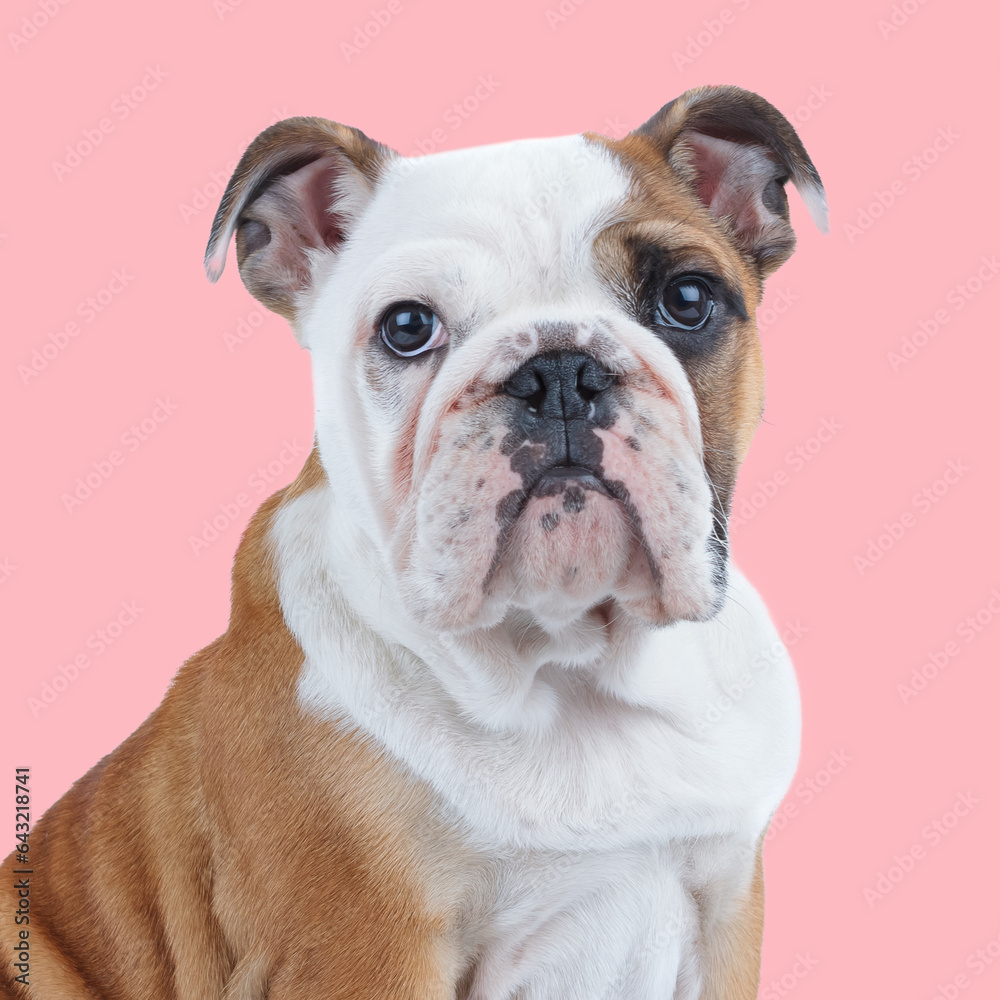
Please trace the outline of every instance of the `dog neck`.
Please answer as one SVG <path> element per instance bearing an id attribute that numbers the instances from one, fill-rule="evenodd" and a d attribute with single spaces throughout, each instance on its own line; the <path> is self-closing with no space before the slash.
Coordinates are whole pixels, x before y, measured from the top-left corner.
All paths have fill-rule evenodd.
<path id="1" fill-rule="evenodd" d="M 307 651 L 319 627 L 346 635 L 363 633 L 385 645 L 377 661 L 391 661 L 388 651 L 415 656 L 461 715 L 490 730 L 538 731 L 550 724 L 558 710 L 561 688 L 588 685 L 600 697 L 623 697 L 627 692 L 630 668 L 637 661 L 651 630 L 627 614 L 610 598 L 568 620 L 554 621 L 530 608 L 510 606 L 499 623 L 458 632 L 439 632 L 423 626 L 404 611 L 393 572 L 375 540 L 344 511 L 314 452 L 298 480 L 287 489 L 272 518 L 270 534 L 281 604 L 287 625 Z M 409 669 L 398 681 L 400 696 L 413 679 Z M 392 688 L 395 682 L 388 675 L 381 678 L 382 686 Z M 325 614 L 316 615 L 318 605 L 325 607 Z"/>
<path id="2" fill-rule="evenodd" d="M 721 833 L 745 823 L 757 830 L 766 819 L 755 812 L 756 792 L 776 779 L 769 769 L 753 774 L 737 752 L 724 793 L 717 787 L 719 746 L 739 746 L 747 707 L 757 697 L 789 699 L 795 690 L 782 648 L 758 598 L 738 572 L 731 575 L 729 599 L 716 619 L 653 629 L 615 613 L 610 601 L 600 604 L 560 630 L 548 627 L 527 609 L 510 608 L 498 624 L 462 633 L 433 633 L 404 614 L 392 573 L 371 537 L 344 512 L 315 454 L 298 480 L 267 504 L 240 547 L 267 539 L 275 595 L 285 627 L 303 652 L 293 683 L 300 709 L 372 739 L 438 791 L 440 807 L 481 841 L 575 850 L 582 844 L 632 844 L 669 830 L 679 837 L 710 829 Z M 708 727 L 698 725 L 732 674 L 755 669 L 753 693 Z M 672 777 L 659 788 L 649 783 L 650 766 L 673 775 L 678 754 L 706 779 L 704 786 Z M 254 614 L 248 596 L 234 594 L 234 615 Z M 781 746 L 797 739 L 797 729 L 767 737 Z M 556 768 L 539 768 L 539 760 L 560 761 Z"/>

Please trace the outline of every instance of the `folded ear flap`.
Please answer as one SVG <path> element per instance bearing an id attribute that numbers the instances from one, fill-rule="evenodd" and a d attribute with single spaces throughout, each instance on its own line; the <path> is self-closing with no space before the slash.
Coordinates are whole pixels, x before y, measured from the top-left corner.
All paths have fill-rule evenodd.
<path id="1" fill-rule="evenodd" d="M 796 239 L 789 223 L 788 203 L 783 184 L 793 181 L 819 230 L 829 231 L 825 192 L 817 172 L 790 122 L 774 107 L 755 93 L 731 86 L 693 88 L 665 106 L 634 132 L 655 143 L 670 166 L 687 182 L 712 215 L 725 227 L 740 250 L 754 259 L 764 276 L 774 270 L 792 253 Z"/>
<path id="2" fill-rule="evenodd" d="M 230 239 L 236 232 L 237 260 L 242 280 L 252 295 L 270 309 L 293 321 L 301 294 L 311 288 L 316 255 L 337 249 L 373 194 L 384 166 L 396 154 L 355 129 L 321 118 L 298 117 L 278 122 L 261 133 L 248 147 L 229 182 L 213 222 L 205 258 L 206 273 L 213 283 L 222 275 Z"/>

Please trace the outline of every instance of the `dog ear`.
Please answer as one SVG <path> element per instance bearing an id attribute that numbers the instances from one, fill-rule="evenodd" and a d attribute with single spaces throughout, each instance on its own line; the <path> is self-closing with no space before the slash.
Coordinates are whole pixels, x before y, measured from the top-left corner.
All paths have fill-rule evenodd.
<path id="1" fill-rule="evenodd" d="M 778 110 L 757 94 L 732 86 L 692 88 L 668 104 L 633 132 L 653 142 L 669 165 L 688 183 L 712 216 L 724 226 L 740 250 L 755 260 L 763 276 L 775 270 L 791 253 L 795 244 L 784 186 L 789 179 L 794 183 L 819 230 L 828 232 L 827 202 L 821 180 L 792 125 Z"/>
<path id="2" fill-rule="evenodd" d="M 248 147 L 228 184 L 212 225 L 205 258 L 207 276 L 216 282 L 224 269 L 229 241 L 236 231 L 237 260 L 242 280 L 250 293 L 268 308 L 293 321 L 301 293 L 310 289 L 315 254 L 338 247 L 371 197 L 384 166 L 396 153 L 373 141 L 358 130 L 321 118 L 301 117 L 282 120 L 262 132 Z"/>

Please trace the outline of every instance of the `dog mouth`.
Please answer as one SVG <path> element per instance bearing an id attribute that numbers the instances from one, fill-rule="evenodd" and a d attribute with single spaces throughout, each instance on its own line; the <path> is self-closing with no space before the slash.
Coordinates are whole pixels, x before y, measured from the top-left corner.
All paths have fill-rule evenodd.
<path id="1" fill-rule="evenodd" d="M 585 491 L 597 492 L 606 496 L 614 496 L 604 481 L 599 471 L 576 465 L 554 466 L 542 473 L 533 485 L 526 492 L 525 500 L 528 496 L 541 497 L 552 496 L 565 492 L 574 485 Z"/>
<path id="2" fill-rule="evenodd" d="M 563 506 L 566 511 L 572 513 L 582 509 L 586 502 L 586 494 L 591 492 L 628 507 L 626 494 L 622 483 L 612 483 L 606 479 L 601 467 L 590 467 L 573 464 L 555 464 L 541 471 L 521 488 L 507 495 L 498 506 L 498 519 L 500 526 L 500 549 L 504 546 L 507 536 L 514 525 L 522 516 L 531 501 L 563 495 Z"/>
<path id="3" fill-rule="evenodd" d="M 532 500 L 548 498 L 563 494 L 562 509 L 568 513 L 579 513 L 586 504 L 586 494 L 592 492 L 617 502 L 626 516 L 634 521 L 634 512 L 623 493 L 622 484 L 612 484 L 605 480 L 601 468 L 590 468 L 574 464 L 562 465 L 556 464 L 542 471 L 529 483 L 505 496 L 498 505 L 499 533 L 493 559 L 483 583 L 484 591 L 491 584 L 507 549 L 511 534 Z"/>

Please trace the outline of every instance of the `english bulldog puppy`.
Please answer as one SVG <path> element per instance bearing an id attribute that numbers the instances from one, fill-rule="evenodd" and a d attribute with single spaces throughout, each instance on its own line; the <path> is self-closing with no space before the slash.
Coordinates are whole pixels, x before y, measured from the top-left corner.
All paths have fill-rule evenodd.
<path id="1" fill-rule="evenodd" d="M 726 526 L 735 479 L 761 414 L 765 382 L 754 317 L 765 279 L 794 249 L 784 185 L 793 182 L 817 225 L 827 228 L 822 182 L 789 121 L 758 95 L 723 85 L 689 90 L 620 141 L 593 134 L 512 142 L 406 159 L 354 129 L 320 118 L 293 118 L 271 126 L 250 145 L 229 183 L 212 228 L 205 267 L 218 280 L 234 233 L 240 277 L 257 300 L 288 319 L 313 361 L 317 441 L 298 478 L 257 510 L 236 553 L 229 630 L 183 666 L 156 712 L 47 811 L 31 832 L 30 972 L 14 967 L 18 928 L 2 920 L 4 996 L 42 1000 L 747 1000 L 757 996 L 763 916 L 762 837 L 796 770 L 801 723 L 794 671 L 760 598 L 730 560 Z M 5 913 L 19 906 L 7 877 Z"/>

